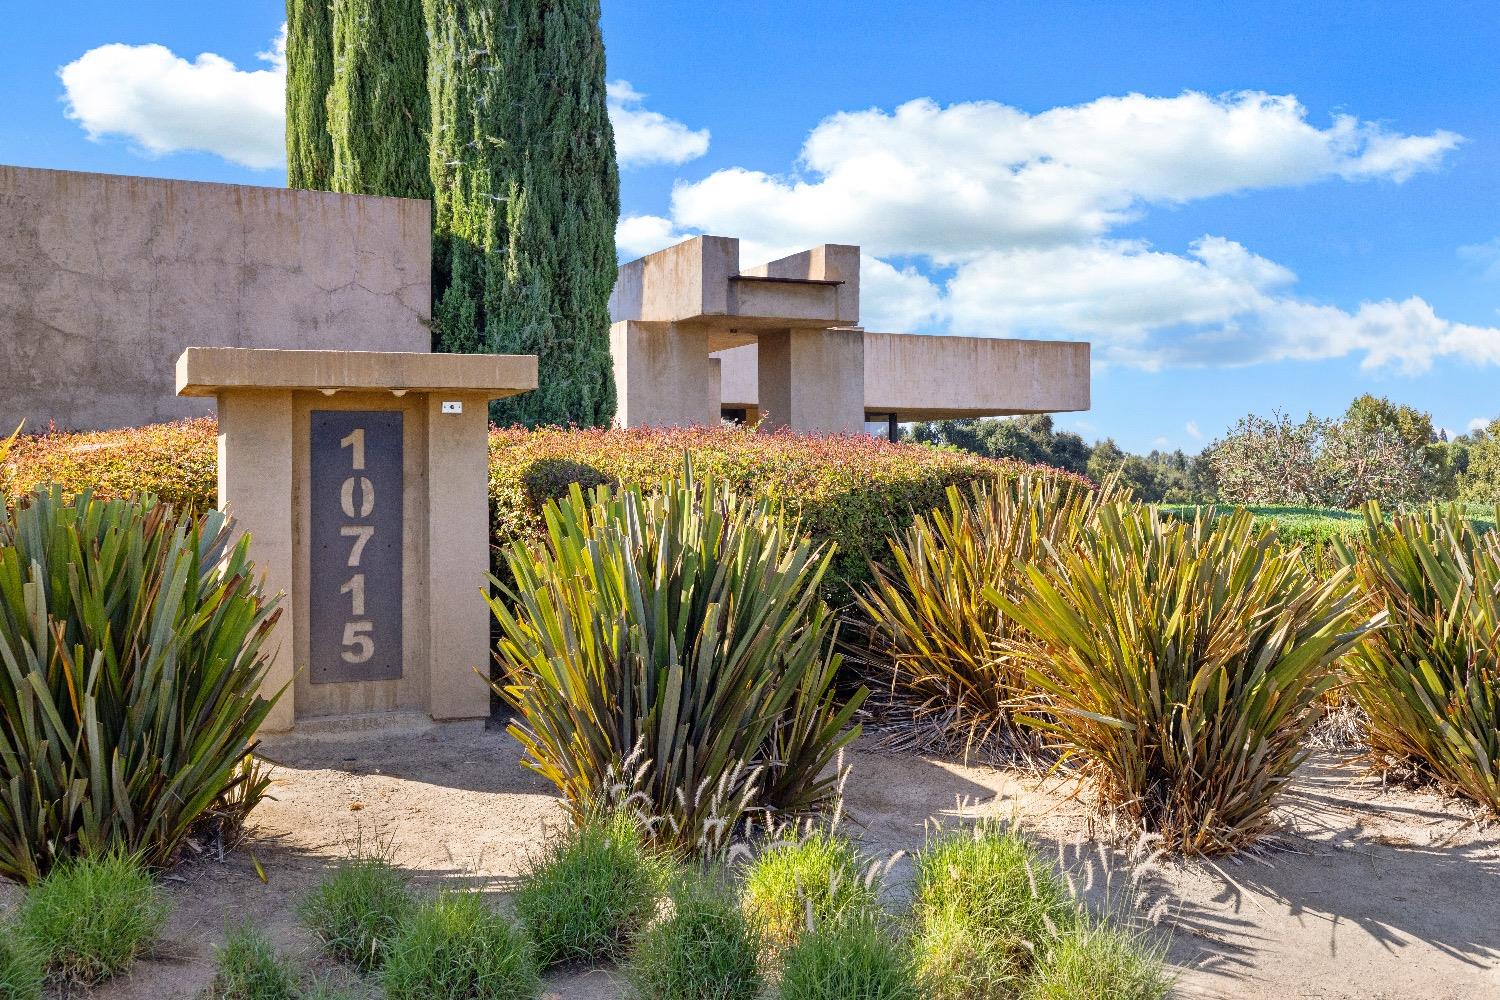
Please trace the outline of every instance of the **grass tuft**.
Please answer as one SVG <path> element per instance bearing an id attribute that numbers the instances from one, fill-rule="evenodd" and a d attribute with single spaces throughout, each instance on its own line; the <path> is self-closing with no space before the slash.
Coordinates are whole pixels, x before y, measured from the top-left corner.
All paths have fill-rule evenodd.
<path id="1" fill-rule="evenodd" d="M 1226 854 L 1251 844 L 1271 828 L 1275 801 L 1309 751 L 1308 736 L 1324 696 L 1339 683 L 1334 664 L 1362 636 L 1367 618 L 1362 600 L 1352 592 L 1347 568 L 1322 575 L 1243 511 L 1213 519 L 1206 513 L 1189 522 L 1164 517 L 1153 507 L 1114 503 L 1100 508 L 1097 527 L 1072 548 L 1054 550 L 1046 567 L 1028 567 L 1029 588 L 1019 595 L 985 592 L 1022 627 L 1002 645 L 1027 663 L 1026 676 L 1045 703 L 1046 716 L 1025 718 L 1048 734 L 1065 761 L 1091 780 L 1101 810 L 1130 827 L 1162 836 L 1164 849 L 1190 854 Z"/>
<path id="2" fill-rule="evenodd" d="M 541 995 L 541 976 L 528 940 L 509 920 L 489 909 L 476 892 L 445 893 L 414 911 L 388 950 L 380 979 L 388 1000 L 520 1000 Z"/>
<path id="3" fill-rule="evenodd" d="M 919 853 L 915 861 L 914 912 L 916 923 L 913 945 L 924 995 L 934 1000 L 977 1000 L 1014 996 L 1020 990 L 1041 956 L 1045 956 L 1057 936 L 1077 924 L 1077 910 L 1059 876 L 1019 833 L 984 823 L 967 832 L 944 835 Z"/>
<path id="4" fill-rule="evenodd" d="M 346 988 L 324 980 L 318 980 L 306 987 L 300 995 L 300 1000 L 361 1000 L 367 995 L 362 991 Z"/>
<path id="5" fill-rule="evenodd" d="M 779 993 L 781 1000 L 917 1000 L 921 995 L 910 953 L 894 938 L 883 922 L 873 914 L 812 928 L 790 951 L 782 969 Z"/>
<path id="6" fill-rule="evenodd" d="M 741 901 L 743 912 L 757 931 L 768 955 L 774 957 L 794 945 L 804 932 L 870 913 L 876 906 L 877 889 L 873 881 L 867 881 L 859 853 L 845 836 L 821 829 L 798 840 L 780 840 L 765 847 L 745 872 Z"/>
<path id="7" fill-rule="evenodd" d="M 1495 637 L 1500 628 L 1500 534 L 1477 529 L 1459 505 L 1437 506 L 1385 519 L 1373 503 L 1366 510 L 1369 544 L 1342 556 L 1354 565 L 1360 590 L 1386 620 L 1342 661 L 1351 683 L 1347 690 L 1365 713 L 1370 756 L 1378 766 L 1434 780 L 1451 791 L 1469 798 L 1493 815 L 1500 815 L 1500 669 L 1495 656 Z"/>
<path id="8" fill-rule="evenodd" d="M 1062 937 L 1023 996 L 1025 1000 L 1164 1000 L 1172 990 L 1173 978 L 1165 967 L 1161 948 L 1148 942 L 1141 934 L 1100 924 Z"/>
<path id="9" fill-rule="evenodd" d="M 732 895 L 704 876 L 685 876 L 672 890 L 672 912 L 645 932 L 625 973 L 632 995 L 640 1000 L 756 1000 L 765 988 L 757 964 L 758 942 L 755 934 Z"/>
<path id="10" fill-rule="evenodd" d="M 317 936 L 329 953 L 366 971 L 378 969 L 385 959 L 388 948 L 404 922 L 416 908 L 417 902 L 404 876 L 381 855 L 359 855 L 340 864 L 336 871 L 322 881 L 299 907 L 299 914 L 305 926 Z"/>
<path id="11" fill-rule="evenodd" d="M 295 974 L 287 962 L 276 954 L 274 947 L 264 933 L 246 924 L 230 929 L 216 959 L 217 970 L 211 990 L 212 1000 L 297 1000 L 299 992 Z"/>
<path id="12" fill-rule="evenodd" d="M 19 913 L 20 934 L 30 939 L 42 953 L 50 979 L 66 985 L 90 986 L 122 972 L 152 947 L 170 911 L 150 873 L 134 858 L 119 852 L 88 858 L 62 861 L 28 892 Z"/>
<path id="13" fill-rule="evenodd" d="M 41 1000 L 44 976 L 42 955 L 30 939 L 13 926 L 0 924 L 0 1000 Z"/>
<path id="14" fill-rule="evenodd" d="M 537 960 L 544 968 L 571 961 L 623 960 L 633 939 L 654 917 L 669 865 L 649 848 L 637 825 L 625 814 L 589 818 L 551 845 L 523 877 L 514 899 L 518 920 L 536 947 Z"/>

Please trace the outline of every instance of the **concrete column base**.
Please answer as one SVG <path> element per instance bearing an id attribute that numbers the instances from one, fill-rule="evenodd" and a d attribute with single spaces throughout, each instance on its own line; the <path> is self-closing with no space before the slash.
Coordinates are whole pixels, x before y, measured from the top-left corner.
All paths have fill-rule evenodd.
<path id="1" fill-rule="evenodd" d="M 711 357 L 707 332 L 670 323 L 623 321 L 611 327 L 611 347 L 619 396 L 616 419 L 617 426 L 709 426 L 719 424 L 720 391 L 718 366 Z"/>
<path id="2" fill-rule="evenodd" d="M 758 339 L 758 404 L 763 416 L 762 427 L 769 430 L 785 427 L 812 434 L 862 433 L 865 400 L 863 331 L 855 329 L 791 329 L 762 333 Z"/>

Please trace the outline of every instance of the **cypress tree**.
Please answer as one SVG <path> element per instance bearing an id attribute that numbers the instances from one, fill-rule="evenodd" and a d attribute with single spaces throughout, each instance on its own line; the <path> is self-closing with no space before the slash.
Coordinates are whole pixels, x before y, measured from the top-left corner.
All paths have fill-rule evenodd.
<path id="1" fill-rule="evenodd" d="M 501 423 L 605 425 L 614 417 L 615 391 L 608 333 L 608 299 L 616 276 L 614 233 L 619 211 L 619 182 L 605 92 L 605 61 L 598 0 L 425 0 L 430 47 L 428 73 L 432 118 L 430 159 L 434 202 L 434 350 L 539 355 L 539 389 L 495 404 L 491 415 Z"/>
<path id="2" fill-rule="evenodd" d="M 335 0 L 332 17 L 332 77 L 328 94 L 327 127 L 332 139 L 332 189 L 346 193 L 425 198 L 432 196 L 427 160 L 429 116 L 426 77 L 426 42 L 422 0 Z"/>
<path id="3" fill-rule="evenodd" d="M 332 173 L 332 142 L 327 125 L 327 98 L 333 75 L 330 0 L 287 0 L 286 81 L 286 131 L 288 187 L 321 190 L 329 189 Z"/>

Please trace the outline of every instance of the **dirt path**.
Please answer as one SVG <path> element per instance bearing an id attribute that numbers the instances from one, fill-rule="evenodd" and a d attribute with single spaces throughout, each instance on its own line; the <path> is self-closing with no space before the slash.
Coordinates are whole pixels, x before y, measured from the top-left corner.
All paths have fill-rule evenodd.
<path id="1" fill-rule="evenodd" d="M 1187 998 L 1367 1000 L 1378 998 L 1464 1000 L 1500 996 L 1500 830 L 1476 830 L 1449 801 L 1406 791 L 1385 792 L 1321 757 L 1306 768 L 1281 816 L 1284 833 L 1263 858 L 1213 867 L 1166 864 L 1133 881 L 1126 852 L 1103 849 L 1092 837 L 1087 812 L 1057 783 L 1000 770 L 876 752 L 868 742 L 848 759 L 853 768 L 846 792 L 851 828 L 874 857 L 908 851 L 893 867 L 887 892 L 897 906 L 906 896 L 910 851 L 920 847 L 932 822 L 950 824 L 979 814 L 1017 819 L 1066 866 L 1079 890 L 1101 905 L 1107 897 L 1160 926 L 1182 975 L 1178 995 Z M 473 725 L 428 726 L 269 741 L 264 752 L 277 763 L 274 797 L 254 814 L 250 838 L 241 849 L 185 867 L 168 882 L 175 906 L 163 953 L 93 995 L 110 1000 L 161 1000 L 196 997 L 211 979 L 213 950 L 225 927 L 248 918 L 315 975 L 339 978 L 343 971 L 323 962 L 294 914 L 297 902 L 357 839 L 390 838 L 396 862 L 424 887 L 477 885 L 501 898 L 531 847 L 563 815 L 547 784 L 520 767 L 512 739 Z M 564 1000 L 612 1000 L 620 994 L 614 974 L 597 971 L 553 978 L 548 985 Z"/>

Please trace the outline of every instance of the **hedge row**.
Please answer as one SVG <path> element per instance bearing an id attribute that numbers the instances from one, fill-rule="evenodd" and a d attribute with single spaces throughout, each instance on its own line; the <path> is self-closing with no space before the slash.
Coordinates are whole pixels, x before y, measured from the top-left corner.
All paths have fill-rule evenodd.
<path id="1" fill-rule="evenodd" d="M 945 488 L 1010 475 L 1029 467 L 1019 463 L 860 436 L 816 436 L 725 428 L 599 430 L 509 428 L 490 432 L 489 478 L 495 542 L 536 535 L 542 528 L 541 508 L 547 499 L 565 494 L 569 483 L 653 484 L 680 469 L 687 453 L 699 469 L 712 471 L 746 489 L 784 502 L 816 538 L 837 541 L 840 550 L 831 577 L 846 584 L 867 578 L 867 560 L 886 556 L 886 537 L 909 524 L 913 515 L 942 505 Z M 24 491 L 55 482 L 71 493 L 88 488 L 108 498 L 146 490 L 179 507 L 211 507 L 216 491 L 216 421 L 204 418 L 116 431 L 73 433 L 52 432 L 19 439 L 7 469 L 11 491 Z"/>

